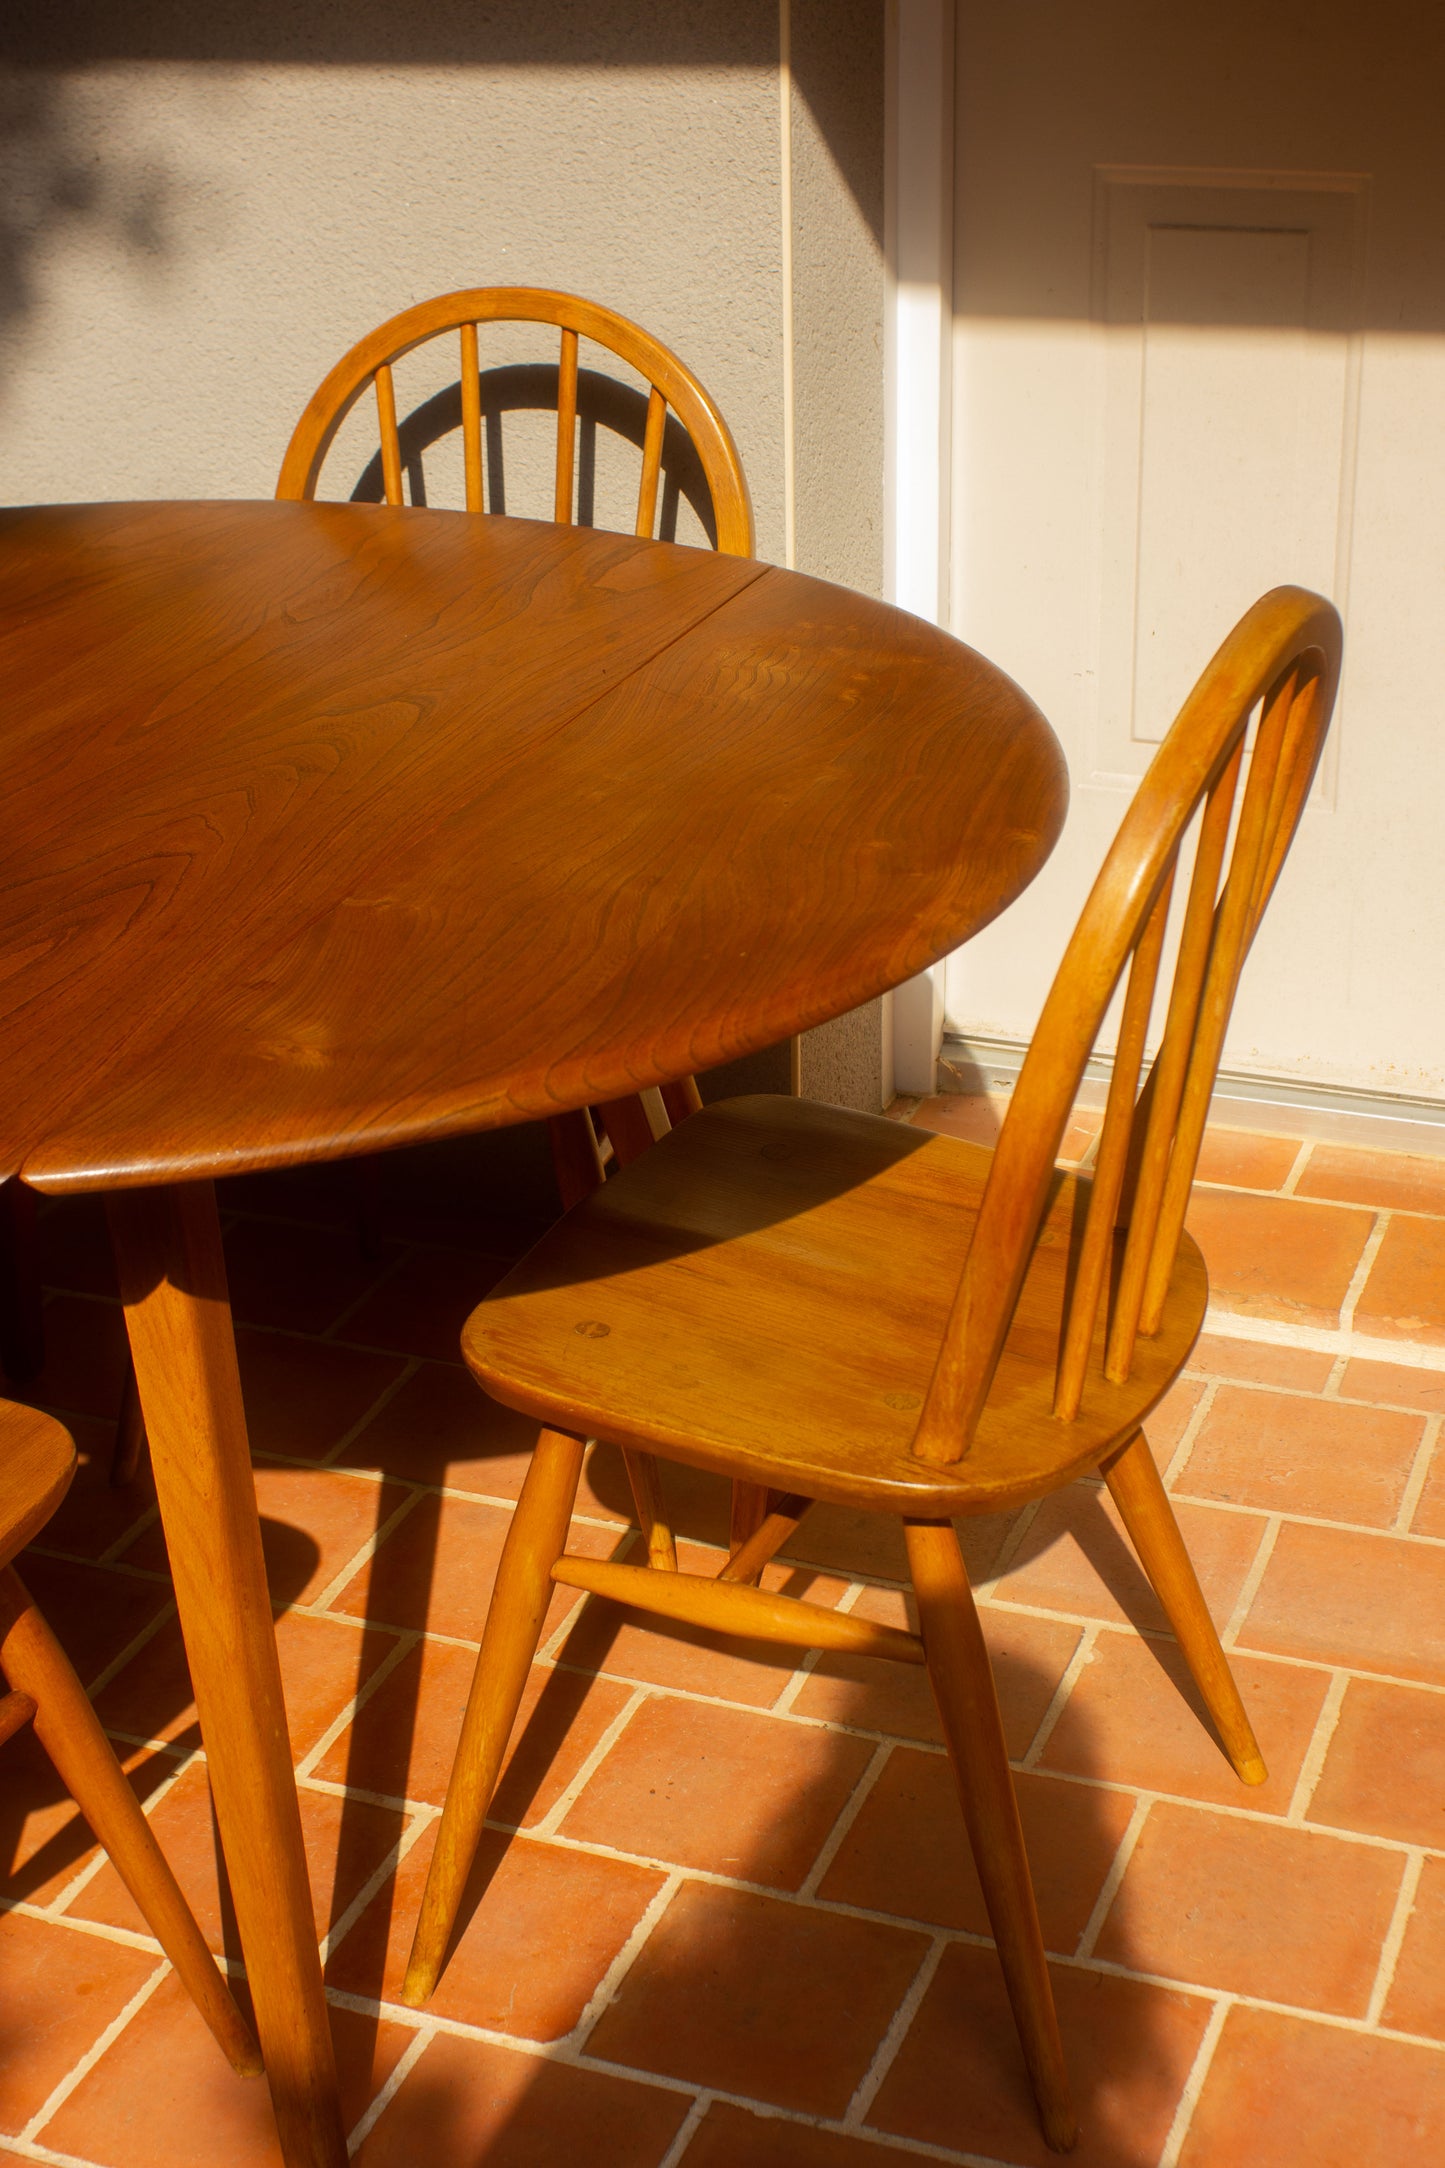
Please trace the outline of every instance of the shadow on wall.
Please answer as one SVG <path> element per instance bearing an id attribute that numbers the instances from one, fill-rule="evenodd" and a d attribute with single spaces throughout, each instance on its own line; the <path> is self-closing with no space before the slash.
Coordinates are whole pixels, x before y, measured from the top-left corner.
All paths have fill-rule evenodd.
<path id="1" fill-rule="evenodd" d="M 141 269 L 154 268 L 171 252 L 173 214 L 182 184 L 162 160 L 99 148 L 62 80 L 13 69 L 0 76 L 0 329 L 27 315 L 37 300 L 37 274 L 49 250 L 71 233 L 86 228 Z"/>
<path id="2" fill-rule="evenodd" d="M 524 364 L 483 370 L 480 380 L 486 505 L 494 514 L 508 512 L 508 466 L 503 424 L 506 415 L 524 413 L 557 414 L 559 373 L 555 365 Z M 601 429 L 642 452 L 648 404 L 645 393 L 586 367 L 578 371 L 577 408 L 579 423 L 576 520 L 583 527 L 595 525 L 598 435 Z M 694 444 L 677 417 L 669 413 L 664 432 L 657 534 L 664 541 L 678 540 L 678 511 L 683 502 L 690 507 L 710 547 L 716 547 L 716 525 L 708 483 Z M 428 502 L 425 453 L 462 429 L 461 384 L 452 383 L 425 401 L 400 422 L 399 441 L 409 503 L 420 506 Z M 385 496 L 380 449 L 370 459 L 350 492 L 351 501 L 381 503 Z M 525 515 L 532 507 L 524 503 L 511 507 Z"/>
<path id="3" fill-rule="evenodd" d="M 307 0 L 218 0 L 203 10 L 184 0 L 84 0 L 60 10 L 29 0 L 10 0 L 0 31 L 0 332 L 30 313 L 46 252 L 66 234 L 88 227 L 99 239 L 153 264 L 180 252 L 185 179 L 160 160 L 128 152 L 98 125 L 97 101 L 67 77 L 88 71 L 170 62 L 226 74 L 253 66 L 517 69 L 778 69 L 779 0 L 710 0 L 681 9 L 660 0 L 536 0 L 531 8 L 477 7 L 472 0 L 417 0 L 400 10 L 389 0 L 354 0 L 346 9 L 318 9 Z M 877 156 L 883 90 L 880 42 L 875 73 L 846 64 L 879 38 L 872 0 L 792 0 L 793 79 L 880 250 L 883 230 L 882 178 Z"/>

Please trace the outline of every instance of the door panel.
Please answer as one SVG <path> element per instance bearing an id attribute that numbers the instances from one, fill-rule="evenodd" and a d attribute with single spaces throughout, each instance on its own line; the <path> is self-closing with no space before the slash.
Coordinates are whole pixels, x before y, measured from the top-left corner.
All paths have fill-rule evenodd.
<path id="1" fill-rule="evenodd" d="M 1048 870 L 1007 918 L 949 961 L 947 1011 L 965 1034 L 1027 1037 L 1066 936 L 1139 773 L 1213 646 L 1256 593 L 1284 579 L 1332 593 L 1346 617 L 1346 674 L 1328 761 L 1244 982 L 1224 1061 L 1239 1071 L 1445 1098 L 1445 885 L 1439 875 L 1445 772 L 1439 633 L 1445 566 L 1445 142 L 1426 90 L 1445 56 L 1436 12 L 1394 5 L 1266 11 L 1225 0 L 1207 15 L 1110 0 L 1086 11 L 1052 0 L 1023 9 L 990 0 L 959 9 L 951 624 L 1021 679 L 1060 731 L 1074 783 L 1069 826 Z"/>

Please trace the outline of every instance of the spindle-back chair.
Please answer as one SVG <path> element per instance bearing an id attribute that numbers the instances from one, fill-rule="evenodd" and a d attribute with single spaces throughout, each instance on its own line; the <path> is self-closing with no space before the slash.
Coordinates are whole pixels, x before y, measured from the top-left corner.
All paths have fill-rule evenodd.
<path id="1" fill-rule="evenodd" d="M 717 548 L 725 554 L 750 555 L 753 547 L 751 508 L 741 463 L 728 427 L 714 402 L 679 358 L 640 327 L 602 305 L 552 290 L 510 287 L 463 290 L 424 302 L 396 315 L 357 343 L 330 372 L 306 406 L 286 453 L 276 491 L 278 498 L 313 498 L 325 458 L 343 420 L 370 386 L 376 401 L 385 501 L 399 507 L 405 500 L 393 365 L 406 354 L 444 333 L 458 333 L 466 510 L 485 510 L 479 324 L 525 322 L 556 326 L 561 334 L 557 382 L 557 437 L 553 517 L 561 525 L 574 521 L 580 339 L 585 337 L 630 365 L 649 385 L 635 530 L 641 538 L 654 533 L 668 408 L 677 415 L 698 454 L 712 500 Z"/>
<path id="2" fill-rule="evenodd" d="M 479 324 L 530 323 L 558 328 L 557 423 L 553 516 L 560 525 L 574 521 L 580 339 L 586 338 L 631 366 L 649 385 L 635 526 L 639 538 L 654 533 L 667 412 L 674 412 L 693 443 L 711 499 L 716 547 L 721 554 L 752 555 L 754 536 L 750 497 L 737 447 L 718 407 L 685 363 L 648 332 L 611 309 L 567 293 L 521 286 L 460 290 L 413 306 L 388 320 L 352 347 L 323 380 L 300 418 L 283 461 L 276 491 L 278 499 L 313 499 L 327 454 L 347 414 L 371 387 L 376 401 L 385 501 L 395 507 L 404 503 L 402 443 L 397 416 L 393 363 L 437 337 L 458 334 L 466 510 L 480 514 L 485 508 Z M 611 1155 L 623 1167 L 702 1103 L 690 1076 L 647 1093 L 607 1103 L 595 1109 Z M 564 1209 L 581 1200 L 601 1177 L 603 1161 L 593 1122 L 585 1110 L 549 1122 L 554 1165 Z M 631 1452 L 626 1461 L 640 1511 L 656 1491 L 656 1470 Z M 761 1492 L 739 1487 L 734 1494 L 734 1527 L 746 1533 L 761 1515 Z M 658 1555 L 672 1558 L 666 1542 Z"/>
<path id="3" fill-rule="evenodd" d="M 609 307 L 540 286 L 472 286 L 405 309 L 352 346 L 315 390 L 290 438 L 275 491 L 283 499 L 312 499 L 337 430 L 370 385 L 376 396 L 383 485 L 388 505 L 406 503 L 392 363 L 450 331 L 460 336 L 461 434 L 468 512 L 483 512 L 483 417 L 481 413 L 481 323 L 534 323 L 557 326 L 557 455 L 551 517 L 567 528 L 574 517 L 579 342 L 585 338 L 623 360 L 649 383 L 634 533 L 653 535 L 668 408 L 687 430 L 711 495 L 716 546 L 726 558 L 752 556 L 752 503 L 737 446 L 718 407 L 677 354 Z M 703 1103 L 691 1076 L 595 1109 L 610 1152 L 623 1167 Z M 547 1123 L 563 1209 L 580 1202 L 602 1176 L 602 1154 L 590 1115 L 582 1110 Z M 656 1491 L 656 1470 L 643 1458 L 628 1452 L 628 1470 L 640 1512 Z M 755 1488 L 734 1491 L 734 1528 L 750 1532 L 764 1504 Z M 134 1443 L 117 1466 L 134 1467 Z M 658 1556 L 676 1562 L 667 1543 Z"/>
<path id="4" fill-rule="evenodd" d="M 31 1408 L 0 1400 L 0 1683 L 0 1744 L 28 1723 L 120 1875 L 229 2061 L 243 2075 L 261 2072 L 261 2056 L 134 1796 L 80 1681 L 11 1562 L 48 1522 L 67 1492 L 77 1463 L 73 1442 L 60 1424 Z"/>
<path id="5" fill-rule="evenodd" d="M 1282 587 L 1251 608 L 1211 661 L 1140 784 L 1064 954 L 994 1149 L 790 1099 L 727 1101 L 687 1122 L 573 1209 L 470 1317 L 462 1351 L 486 1391 L 544 1425 L 505 1547 L 403 1992 L 423 2002 L 438 1976 L 554 1581 L 732 1634 L 927 1663 L 1046 2138 L 1066 2149 L 1076 2130 L 991 1673 L 952 1518 L 1016 1508 L 1084 1472 L 1101 1468 L 1237 1774 L 1258 1784 L 1266 1770 L 1140 1425 L 1182 1368 L 1205 1315 L 1207 1275 L 1183 1219 L 1238 974 L 1298 823 L 1331 714 L 1341 652 L 1337 614 L 1316 595 Z M 586 1438 L 709 1468 L 759 1488 L 764 1510 L 713 1579 L 677 1572 L 660 1537 L 661 1493 L 643 1517 L 648 1566 L 582 1559 L 564 1548 Z M 748 1586 L 817 1499 L 900 1515 L 922 1631 L 916 1636 Z M 1088 1058 L 1124 972 L 1128 986 L 1093 1179 L 1054 1164 Z M 1176 870 L 1191 825 L 1198 834 L 1161 1041 L 1139 1089 Z M 1246 761 L 1246 727 L 1259 704 L 1258 736 Z"/>

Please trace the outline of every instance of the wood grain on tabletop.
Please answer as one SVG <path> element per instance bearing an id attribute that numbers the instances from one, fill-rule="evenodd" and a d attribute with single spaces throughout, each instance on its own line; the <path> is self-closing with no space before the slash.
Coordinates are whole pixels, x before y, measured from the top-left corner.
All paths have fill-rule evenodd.
<path id="1" fill-rule="evenodd" d="M 0 699 L 11 793 L 0 1009 L 8 1049 L 0 1163 L 47 1189 L 213 1176 L 503 1123 L 619 1095 L 769 1044 L 904 979 L 992 917 L 1026 886 L 1056 840 L 1067 791 L 1060 751 L 1037 709 L 1002 674 L 930 626 L 847 591 L 727 556 L 547 524 L 372 507 L 280 503 L 78 507 L 0 514 Z"/>

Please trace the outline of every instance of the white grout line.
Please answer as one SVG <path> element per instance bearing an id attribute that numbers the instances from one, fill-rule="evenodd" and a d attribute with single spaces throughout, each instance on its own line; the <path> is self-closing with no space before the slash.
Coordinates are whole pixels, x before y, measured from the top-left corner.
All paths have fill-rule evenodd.
<path id="1" fill-rule="evenodd" d="M 110 1862 L 109 1855 L 97 1839 L 94 1857 L 84 1863 L 44 1909 L 53 1918 L 64 1918 L 71 1903 Z M 199 1758 L 193 1749 L 139 1803 L 143 1814 L 149 1819 L 188 1770 Z M 84 1818 L 77 1809 L 78 1818 L 83 1822 Z"/>
<path id="2" fill-rule="evenodd" d="M 1011 1571 L 1044 1501 L 1040 1498 L 1024 1506 L 1019 1512 L 988 1573 L 973 1583 L 973 1591 L 976 1601 L 981 1603 L 989 1600 L 995 1587 Z"/>
<path id="3" fill-rule="evenodd" d="M 0 1898 L 0 1911 L 65 1929 L 90 1939 L 111 1942 L 158 1958 L 164 1954 L 156 1937 L 146 1931 L 137 1931 L 73 1915 L 52 1915 L 48 1910 L 21 1899 Z"/>
<path id="4" fill-rule="evenodd" d="M 103 1567 L 124 1582 L 146 1586 L 157 1591 L 171 1587 L 170 1567 L 150 1567 L 134 1564 L 122 1557 L 104 1561 L 66 1550 L 37 1539 L 26 1548 L 29 1552 L 67 1564 L 97 1569 Z"/>
<path id="5" fill-rule="evenodd" d="M 1347 1335 L 1352 1334 L 1354 1314 L 1394 1215 L 1389 1209 L 1377 1211 L 1374 1224 L 1357 1264 L 1339 1312 L 1340 1331 Z"/>
<path id="6" fill-rule="evenodd" d="M 1287 1824 L 1298 1825 L 1304 1821 L 1324 1766 L 1338 1722 L 1349 1679 L 1343 1672 L 1336 1672 L 1331 1678 L 1284 1818 Z"/>
<path id="7" fill-rule="evenodd" d="M 434 1809 L 429 1812 L 410 1816 L 389 1852 L 323 1937 L 319 1947 L 323 1967 L 432 1822 L 440 1818 L 440 1809 Z"/>
<path id="8" fill-rule="evenodd" d="M 377 1264 L 370 1278 L 360 1292 L 331 1319 L 330 1323 L 310 1337 L 329 1343 L 355 1313 L 411 1260 L 418 1250 L 428 1246 L 399 1237 L 396 1244 L 396 1254 Z M 370 1262 L 363 1254 L 361 1261 L 364 1265 Z"/>
<path id="9" fill-rule="evenodd" d="M 774 1702 L 768 1705 L 762 1713 L 783 1716 L 791 1715 L 798 1698 L 816 1669 L 824 1651 L 818 1648 L 807 1650 L 791 1674 Z"/>
<path id="10" fill-rule="evenodd" d="M 421 1629 L 398 1630 L 395 1646 L 368 1675 L 359 1688 L 295 1764 L 297 1780 L 310 1776 L 338 1737 L 354 1722 L 356 1717 L 406 1659 L 426 1638 Z M 363 1622 L 360 1630 L 367 1631 Z"/>
<path id="11" fill-rule="evenodd" d="M 880 1742 L 839 1813 L 812 1866 L 795 1894 L 803 1900 L 814 1897 L 891 1756 L 892 1747 Z"/>
<path id="12" fill-rule="evenodd" d="M 1379 2027 L 1394 1978 L 1409 1921 L 1413 1910 L 1424 1859 L 1422 1848 L 1410 1847 L 1390 1924 L 1383 1943 L 1376 1977 L 1366 2014 L 1366 2025 Z"/>
<path id="13" fill-rule="evenodd" d="M 1350 1358 L 1342 1354 L 1336 1358 L 1320 1391 L 1320 1398 L 1335 1400 L 1340 1399 L 1340 1391 Z"/>
<path id="14" fill-rule="evenodd" d="M 1297 1191 L 1297 1185 L 1305 1170 L 1312 1154 L 1315 1140 L 1307 1137 L 1301 1144 L 1298 1153 L 1277 1193 L 1282 1196 L 1294 1196 Z"/>
<path id="15" fill-rule="evenodd" d="M 778 1695 L 763 1713 L 778 1715 L 790 1715 L 798 1698 L 826 1652 L 820 1648 L 811 1648 L 803 1654 Z M 864 1592 L 865 1583 L 857 1579 L 850 1581 L 834 1608 L 835 1612 L 846 1615 L 851 1613 Z"/>
<path id="16" fill-rule="evenodd" d="M 867 2070 L 852 2095 L 843 2118 L 844 2127 L 855 2130 L 860 2128 L 901 2048 L 936 1973 L 947 1945 L 946 1938 L 938 1934 L 925 1953 L 876 2050 Z"/>
<path id="17" fill-rule="evenodd" d="M 1166 1488 L 1171 1487 L 1185 1468 L 1198 1436 L 1220 1390 L 1221 1380 L 1211 1379 L 1206 1385 L 1195 1408 L 1191 1412 L 1165 1470 L 1163 1477 Z"/>
<path id="18" fill-rule="evenodd" d="M 1365 1850 L 1385 1851 L 1398 1856 L 1404 1848 L 1403 1840 L 1307 1818 L 1292 1824 L 1284 1813 L 1233 1802 L 1225 1798 L 1130 1785 L 1117 1779 L 1052 1767 L 1040 1773 L 1054 1781 L 1086 1789 L 1105 1791 L 1116 1799 L 1131 1792 L 1150 1801 L 1194 1809 L 1214 1817 L 1247 1822 L 1269 1829 L 1287 1828 L 1332 1843 L 1341 1843 Z M 1433 1857 L 1445 1858 L 1445 1839 L 1440 1847 L 1418 1846 Z M 1239 1794 L 1247 1799 L 1255 1788 L 1239 1785 Z"/>
<path id="19" fill-rule="evenodd" d="M 1282 1812 L 1184 1792 L 1129 1784 L 1119 1779 L 1053 1767 L 1040 1773 L 1052 1781 L 1082 1789 L 1103 1791 L 1115 1798 L 1130 1794 L 1275 1829 L 1291 1825 L 1308 1835 L 1361 1848 L 1401 1853 L 1403 1840 L 1306 1819 L 1292 1824 Z M 540 1835 L 540 1824 L 526 1826 L 488 1814 L 485 1826 L 495 1833 L 543 1842 L 568 1852 L 594 1853 L 665 1876 L 677 1870 L 679 1862 L 594 1838 L 582 1839 L 560 1830 Z M 427 1820 L 435 1820 L 442 1809 L 434 1802 L 389 1797 L 312 1779 L 302 1788 Z M 744 1889 L 788 1903 L 805 1895 L 690 1864 L 686 1873 L 700 1882 Z M 808 1901 L 848 1916 L 886 1922 L 903 1916 L 812 1894 Z M 885 1749 L 904 1750 L 944 1760 L 945 1748 L 927 1741 L 886 1739 L 879 1742 Z M 43 1919 L 51 1915 L 25 1901 L 0 1898 L 0 1909 L 13 1909 Z M 130 1931 L 104 1928 L 83 1920 L 61 1920 L 90 1932 L 127 1936 Z M 1420 1846 L 1434 1857 L 1445 1858 L 1445 1843 L 1438 1847 Z M 152 1947 L 150 1941 L 131 1936 L 138 1946 Z M 1251 1796 L 1249 1788 L 1240 1787 L 1243 1798 Z"/>
<path id="20" fill-rule="evenodd" d="M 1292 1384 L 1284 1381 L 1229 1376 L 1202 1363 L 1196 1366 L 1191 1357 L 1191 1363 L 1184 1374 L 1198 1382 L 1210 1382 L 1242 1393 L 1261 1394 L 1311 1401 L 1325 1397 L 1325 1384 L 1315 1387 Z M 1420 1405 L 1406 1400 L 1388 1401 L 1336 1391 L 1329 1396 L 1343 1405 L 1390 1412 L 1427 1413 Z M 1335 1358 L 1334 1368 L 1347 1367 L 1355 1358 L 1353 1354 Z M 1424 1375 L 1436 1376 L 1440 1371 L 1438 1366 Z M 1237 1345 L 1259 1345 L 1263 1343 L 1239 1341 Z M 1445 1364 L 1445 1350 L 1440 1350 L 1441 1360 Z M 1404 1368 L 1417 1366 L 1399 1365 Z"/>
<path id="21" fill-rule="evenodd" d="M 608 2061 L 577 2048 L 575 2033 L 557 2042 L 541 2042 L 433 2013 L 424 2014 L 401 2004 L 367 1997 L 328 1985 L 324 1994 L 331 2005 L 414 2029 L 424 2023 L 456 2037 L 505 2047 L 541 2060 L 553 2060 L 648 2082 L 666 2090 L 693 2095 L 698 2083 Z M 1426 2049 L 1440 2059 L 1445 2075 L 1445 2043 L 1438 2038 L 1386 2026 L 1372 2027 L 1365 2018 L 1234 1992 L 1231 1999 L 1238 2007 L 1300 2019 L 1344 2033 L 1383 2038 Z M 1212 2004 L 1222 1991 L 1188 1978 L 1152 1972 L 1095 1956 L 1089 1959 L 1049 1952 L 1050 1967 L 1139 1982 Z M 992 1938 L 960 1930 L 940 1930 L 940 1942 L 994 1951 Z M 755 2100 L 716 2089 L 719 2098 L 768 2113 L 778 2112 Z M 817 2118 L 818 2128 L 840 2128 Z M 899 1927 L 897 1917 L 887 1916 L 887 1923 Z M 882 2137 L 869 2126 L 868 2135 Z"/>
<path id="22" fill-rule="evenodd" d="M 1378 1522 L 1351 1521 L 1295 1511 L 1277 1510 L 1270 1517 L 1292 1526 L 1317 1528 L 1402 1543 L 1414 1549 L 1445 1549 L 1445 1537 L 1398 1530 Z M 1249 1518 L 1263 1518 L 1265 1509 L 1249 1503 L 1180 1489 L 1173 1492 L 1175 1502 L 1220 1513 Z"/>
<path id="23" fill-rule="evenodd" d="M 1211 2014 L 1183 2089 L 1160 2156 L 1158 2168 L 1176 2168 L 1191 2123 L 1233 2001 L 1232 1997 L 1226 1994 L 1220 1997 Z"/>
<path id="24" fill-rule="evenodd" d="M 1426 1483 L 1445 1416 L 1436 1415 L 1427 1419 L 1419 1448 L 1404 1488 L 1399 1509 L 1393 1527 L 1393 1533 L 1408 1534 Z"/>
<path id="25" fill-rule="evenodd" d="M 85 1688 L 87 1697 L 92 1702 L 132 1658 L 168 1624 L 177 1617 L 176 1605 L 173 1597 L 160 1607 L 156 1617 L 139 1631 L 101 1670 Z"/>
<path id="26" fill-rule="evenodd" d="M 120 1555 L 134 1543 L 145 1530 L 159 1520 L 159 1505 L 153 1500 L 150 1505 L 140 1510 L 136 1520 L 119 1536 L 99 1554 L 93 1562 L 98 1565 L 110 1565 L 118 1562 Z M 63 1552 L 58 1554 L 64 1556 L 77 1556 L 77 1554 Z"/>
<path id="27" fill-rule="evenodd" d="M 86 2051 L 52 2090 L 40 2107 L 28 2120 L 18 2135 L 23 2140 L 32 2140 L 71 2095 L 133 2018 L 148 2001 L 171 1970 L 170 1961 L 163 1959 L 137 1991 L 90 2045 Z"/>
<path id="28" fill-rule="evenodd" d="M 657 2168 L 678 2168 L 699 2126 L 704 2119 L 715 2097 L 709 2090 L 699 2091 L 676 2135 Z"/>
<path id="29" fill-rule="evenodd" d="M 1063 1712 L 1064 1708 L 1083 1669 L 1092 1662 L 1101 1626 L 1095 1625 L 1085 1628 L 1057 1685 L 1029 1746 L 1017 1765 L 1021 1769 L 1034 1770 Z"/>
<path id="30" fill-rule="evenodd" d="M 1077 1962 L 1092 1959 L 1094 1948 L 1138 1842 L 1154 1800 L 1153 1794 L 1138 1797 L 1107 1874 L 1072 1954 Z"/>
<path id="31" fill-rule="evenodd" d="M 1428 2049 L 1445 2061 L 1445 2041 L 1384 2026 L 1372 2026 L 1364 2017 L 1352 2017 L 1305 2004 L 1291 2004 L 1261 1996 L 1235 1993 L 1231 2000 L 1241 2008 L 1307 2020 L 1344 2033 L 1396 2040 Z M 1093 1957 L 1086 1961 L 1051 1954 L 1050 1962 L 1073 1969 L 1093 1971 L 1114 1978 L 1127 1979 L 1212 2001 L 1219 1990 L 1189 1979 L 1127 1966 L 1115 1961 Z"/>
<path id="32" fill-rule="evenodd" d="M 319 1468 L 333 1468 L 342 1453 L 352 1445 L 421 1368 L 421 1357 L 403 1358 L 403 1366 L 398 1376 L 378 1394 L 365 1411 L 319 1459 L 310 1464 Z"/>
<path id="33" fill-rule="evenodd" d="M 315 1596 L 304 1606 L 290 1607 L 323 1613 L 343 1592 L 371 1560 L 382 1545 L 401 1523 L 417 1509 L 423 1495 L 420 1491 L 404 1492 L 402 1501 L 380 1525 L 375 1529 Z"/>
<path id="34" fill-rule="evenodd" d="M 1380 1338 L 1337 1326 L 1327 1327 L 1265 1317 L 1221 1307 L 1210 1302 L 1201 1331 L 1213 1337 L 1253 1344 L 1292 1348 L 1437 1372 L 1445 1371 L 1445 1344 L 1420 1340 Z"/>
<path id="35" fill-rule="evenodd" d="M 97 2164 L 74 2155 L 58 2151 L 37 2140 L 25 2141 L 19 2138 L 7 2136 L 4 2141 L 8 2151 L 13 2152 L 15 2157 L 42 2164 L 47 2168 L 97 2168 Z"/>
<path id="36" fill-rule="evenodd" d="M 597 1770 L 645 1702 L 658 1697 L 658 1689 L 639 1685 L 634 1690 L 622 1708 L 603 1731 L 546 1814 L 526 1830 L 527 1836 L 550 1837 L 558 1832 L 563 1821 Z"/>
<path id="37" fill-rule="evenodd" d="M 690 2107 L 700 2100 L 733 2105 L 765 2122 L 777 2122 L 796 2129 L 848 2136 L 859 2134 L 838 2119 L 812 2115 L 717 2087 L 700 2088 L 698 2082 L 585 2053 L 574 2045 L 572 2035 L 560 2041 L 542 2042 L 453 2019 L 437 2017 L 427 2020 L 432 2037 L 440 2034 L 501 2048 L 539 2062 L 548 2062 L 628 2082 L 689 2099 Z M 1009 2168 L 998 2157 L 957 2150 L 868 2126 L 865 2134 L 872 2148 L 948 2164 L 953 2168 Z M 368 2017 L 417 2027 L 418 2013 L 398 2004 L 380 2003 L 328 1987 L 327 2000 L 333 2005 Z M 675 2158 L 675 2142 L 667 2157 Z"/>
<path id="38" fill-rule="evenodd" d="M 615 1997 L 632 1965 L 688 1877 L 683 1870 L 674 1868 L 646 1907 L 594 1990 L 571 2033 L 567 2036 L 568 2042 L 580 2050 Z"/>
<path id="39" fill-rule="evenodd" d="M 1231 1649 L 1245 1622 L 1266 1570 L 1277 1540 L 1282 1520 L 1280 1514 L 1270 1514 L 1267 1519 L 1254 1559 L 1242 1585 L 1229 1619 L 1220 1636 L 1221 1645 L 1226 1650 Z"/>
<path id="40" fill-rule="evenodd" d="M 434 2027 L 424 2026 L 419 2028 L 396 2064 L 347 2137 L 347 2157 L 354 2157 L 419 2060 L 435 2034 Z"/>

